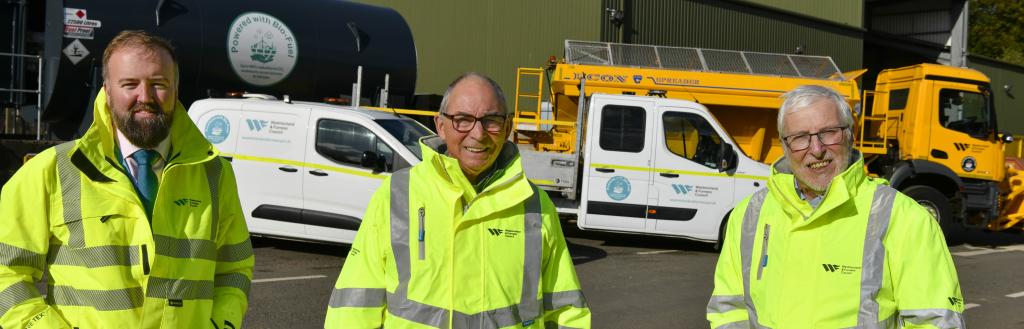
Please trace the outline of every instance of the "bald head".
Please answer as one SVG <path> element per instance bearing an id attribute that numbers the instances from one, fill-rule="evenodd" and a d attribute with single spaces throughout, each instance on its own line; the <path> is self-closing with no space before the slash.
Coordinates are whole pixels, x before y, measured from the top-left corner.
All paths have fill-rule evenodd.
<path id="1" fill-rule="evenodd" d="M 438 134 L 445 142 L 447 155 L 458 160 L 463 173 L 468 180 L 475 183 L 481 174 L 490 169 L 495 163 L 511 130 L 511 120 L 506 109 L 504 95 L 499 86 L 491 78 L 473 72 L 462 75 L 453 81 L 445 93 L 441 106 L 440 113 L 435 119 Z"/>

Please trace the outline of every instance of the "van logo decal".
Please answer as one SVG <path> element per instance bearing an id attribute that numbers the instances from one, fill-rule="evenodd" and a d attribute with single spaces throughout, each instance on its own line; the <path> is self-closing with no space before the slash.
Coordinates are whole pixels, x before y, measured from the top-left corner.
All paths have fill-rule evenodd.
<path id="1" fill-rule="evenodd" d="M 226 140 L 230 133 L 230 124 L 226 117 L 222 115 L 216 115 L 207 122 L 204 129 L 204 137 L 213 144 L 218 144 Z"/>
<path id="2" fill-rule="evenodd" d="M 298 43 L 296 37 L 283 21 L 266 13 L 256 12 L 246 12 L 235 18 L 227 32 L 227 40 L 228 58 L 235 73 L 245 82 L 258 86 L 270 86 L 278 83 L 286 78 L 292 71 L 296 64 L 298 56 Z"/>
<path id="3" fill-rule="evenodd" d="M 631 189 L 630 183 L 628 179 L 622 176 L 615 176 L 610 179 L 606 185 L 606 192 L 610 198 L 616 201 L 620 201 L 627 198 L 630 195 Z"/>
<path id="4" fill-rule="evenodd" d="M 691 185 L 676 184 L 672 184 L 672 186 L 676 194 L 688 194 L 692 189 L 693 191 L 693 186 Z"/>
<path id="5" fill-rule="evenodd" d="M 250 130 L 259 132 L 260 131 L 265 127 L 267 126 L 268 122 L 265 120 L 250 119 L 246 119 L 248 125 Z"/>
<path id="6" fill-rule="evenodd" d="M 641 75 L 633 75 L 633 80 L 635 84 L 640 84 L 643 78 Z"/>

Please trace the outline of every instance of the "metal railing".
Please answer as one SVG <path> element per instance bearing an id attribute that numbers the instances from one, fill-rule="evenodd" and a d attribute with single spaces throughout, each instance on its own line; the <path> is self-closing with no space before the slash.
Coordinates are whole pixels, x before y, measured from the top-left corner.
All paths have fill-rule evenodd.
<path id="1" fill-rule="evenodd" d="M 43 56 L 8 53 L 0 52 L 0 56 L 4 56 L 20 58 L 32 58 L 36 59 L 38 63 L 37 74 L 37 88 L 33 90 L 29 89 L 0 88 L 0 92 L 31 93 L 37 94 L 36 128 L 36 140 L 41 140 L 41 129 L 42 97 L 42 89 L 43 85 L 42 81 L 43 67 Z"/>
<path id="2" fill-rule="evenodd" d="M 765 75 L 834 80 L 843 81 L 843 75 L 830 57 L 824 56 L 795 55 L 771 53 L 646 45 L 565 40 L 565 61 L 570 64 L 581 64 L 638 67 L 709 72 L 740 73 L 756 75 Z"/>

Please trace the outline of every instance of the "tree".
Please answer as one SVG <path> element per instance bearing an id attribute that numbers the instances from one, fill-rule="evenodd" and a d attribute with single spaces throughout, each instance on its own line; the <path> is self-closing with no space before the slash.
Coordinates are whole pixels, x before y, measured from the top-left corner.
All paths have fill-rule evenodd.
<path id="1" fill-rule="evenodd" d="M 1024 1 L 1016 0 L 969 0 L 970 10 L 969 52 L 980 55 L 1024 66 Z"/>

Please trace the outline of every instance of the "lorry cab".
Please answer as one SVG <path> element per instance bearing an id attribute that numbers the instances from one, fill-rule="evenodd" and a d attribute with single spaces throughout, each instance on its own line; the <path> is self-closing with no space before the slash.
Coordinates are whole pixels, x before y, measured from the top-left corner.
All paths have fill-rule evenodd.
<path id="1" fill-rule="evenodd" d="M 717 242 L 725 219 L 736 203 L 765 185 L 770 173 L 769 166 L 749 158 L 704 106 L 690 101 L 654 97 L 599 94 L 595 93 L 590 98 L 587 112 L 583 166 L 581 176 L 582 184 L 577 223 L 581 229 L 603 230 L 680 237 L 709 242 Z"/>
<path id="2" fill-rule="evenodd" d="M 251 234 L 339 243 L 352 243 L 369 200 L 384 178 L 394 171 L 414 165 L 421 160 L 418 139 L 433 133 L 414 120 L 393 114 L 373 110 L 316 103 L 283 101 L 268 97 L 242 99 L 207 99 L 194 102 L 188 114 L 208 140 L 232 163 L 243 213 Z"/>

